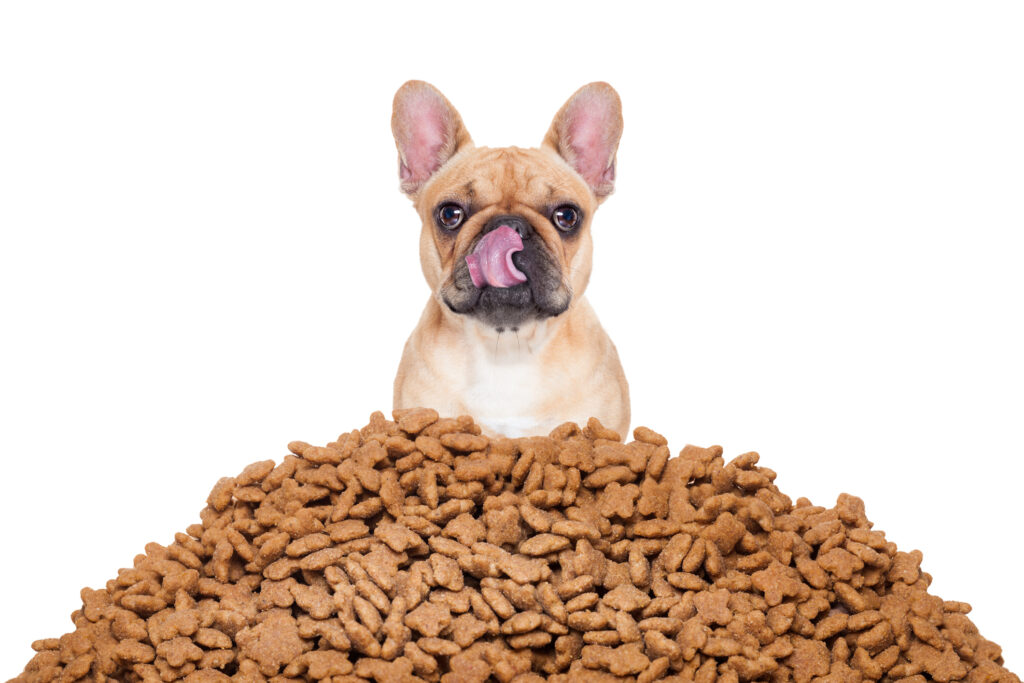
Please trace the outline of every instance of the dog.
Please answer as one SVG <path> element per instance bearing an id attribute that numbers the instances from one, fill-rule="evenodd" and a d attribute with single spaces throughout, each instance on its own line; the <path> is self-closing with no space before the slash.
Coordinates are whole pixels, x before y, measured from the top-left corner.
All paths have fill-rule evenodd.
<path id="1" fill-rule="evenodd" d="M 605 82 L 590 83 L 577 90 L 558 111 L 539 148 L 476 148 L 459 114 L 441 92 L 424 81 L 408 81 L 397 91 L 393 104 L 392 129 L 398 151 L 401 190 L 410 197 L 421 221 L 419 252 L 422 269 L 432 294 L 405 347 L 394 384 L 394 408 L 429 407 L 444 415 L 472 415 L 487 435 L 513 437 L 546 434 L 568 420 L 583 425 L 591 415 L 624 437 L 631 419 L 628 386 L 616 349 L 584 295 L 592 271 L 592 220 L 598 207 L 614 189 L 617 149 L 622 130 L 621 102 L 615 90 Z"/>

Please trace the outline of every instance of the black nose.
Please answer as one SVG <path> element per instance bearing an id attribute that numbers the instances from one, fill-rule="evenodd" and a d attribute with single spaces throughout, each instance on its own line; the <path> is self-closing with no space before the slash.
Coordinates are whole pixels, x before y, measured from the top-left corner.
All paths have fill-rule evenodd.
<path id="1" fill-rule="evenodd" d="M 500 215 L 491 218 L 486 224 L 482 231 L 483 235 L 504 225 L 510 227 L 516 231 L 522 239 L 528 239 L 533 233 L 533 229 L 529 222 L 520 216 L 512 215 Z"/>

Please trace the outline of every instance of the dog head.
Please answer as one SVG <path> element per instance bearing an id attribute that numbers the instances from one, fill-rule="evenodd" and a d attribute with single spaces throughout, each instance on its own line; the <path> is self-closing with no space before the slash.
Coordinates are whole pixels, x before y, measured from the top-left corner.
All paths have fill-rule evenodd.
<path id="1" fill-rule="evenodd" d="M 590 277 L 592 257 L 591 223 L 597 207 L 614 188 L 616 151 L 622 128 L 621 105 L 616 91 L 606 83 L 590 83 L 573 94 L 556 115 L 539 149 L 475 147 L 457 111 L 437 89 L 423 81 L 408 81 L 395 94 L 392 127 L 398 150 L 401 188 L 412 199 L 421 219 L 420 256 L 425 277 L 441 306 L 501 332 L 565 313 L 583 293 Z"/>

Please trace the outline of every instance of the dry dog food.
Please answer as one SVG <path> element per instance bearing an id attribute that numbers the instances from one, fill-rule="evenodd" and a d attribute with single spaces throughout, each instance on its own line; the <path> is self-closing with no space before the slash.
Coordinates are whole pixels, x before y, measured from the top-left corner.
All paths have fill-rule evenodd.
<path id="1" fill-rule="evenodd" d="M 594 419 L 585 428 L 564 424 L 548 437 L 488 440 L 470 418 L 441 419 L 431 410 L 398 411 L 393 422 L 376 412 L 367 426 L 323 447 L 293 441 L 283 462 L 259 461 L 214 486 L 200 520 L 166 546 L 153 543 L 101 590 L 84 589 L 73 633 L 32 643 L 37 653 L 16 681 L 90 680 L 215 682 L 268 680 L 501 682 L 630 680 L 852 682 L 865 680 L 1019 682 L 1002 664 L 1000 647 L 982 637 L 967 616 L 970 606 L 929 595 L 920 551 L 903 552 L 871 525 L 860 499 L 843 494 L 831 509 L 791 500 L 774 486 L 775 474 L 749 452 L 725 463 L 721 449 L 688 446 L 672 459 L 664 437 L 640 427 L 627 445 Z"/>

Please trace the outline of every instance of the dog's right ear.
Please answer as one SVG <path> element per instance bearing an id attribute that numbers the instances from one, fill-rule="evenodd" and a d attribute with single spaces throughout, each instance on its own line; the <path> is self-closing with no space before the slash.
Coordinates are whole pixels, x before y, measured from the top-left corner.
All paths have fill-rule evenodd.
<path id="1" fill-rule="evenodd" d="M 459 150 L 472 145 L 472 140 L 458 113 L 442 93 L 433 86 L 423 81 L 410 80 L 401 86 L 394 97 L 392 121 L 392 129 L 399 155 L 399 172 L 402 190 L 411 196 L 416 194 L 430 177 Z"/>

